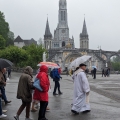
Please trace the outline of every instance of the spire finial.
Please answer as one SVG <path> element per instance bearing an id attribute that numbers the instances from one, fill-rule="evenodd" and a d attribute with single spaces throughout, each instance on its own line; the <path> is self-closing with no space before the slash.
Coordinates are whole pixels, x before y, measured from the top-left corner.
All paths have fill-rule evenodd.
<path id="1" fill-rule="evenodd" d="M 85 20 L 85 13 L 84 15 L 84 22 Z"/>

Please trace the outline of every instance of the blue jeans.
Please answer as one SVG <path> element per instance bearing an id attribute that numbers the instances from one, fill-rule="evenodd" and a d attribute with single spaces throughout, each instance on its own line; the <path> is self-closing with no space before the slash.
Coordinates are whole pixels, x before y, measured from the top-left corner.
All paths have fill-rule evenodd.
<path id="1" fill-rule="evenodd" d="M 0 115 L 2 115 L 2 108 L 1 97 L 0 100 Z"/>
<path id="2" fill-rule="evenodd" d="M 7 98 L 5 92 L 5 88 L 2 86 L 0 86 L 0 88 L 2 95 L 2 99 L 3 97 L 4 102 L 7 102 Z"/>

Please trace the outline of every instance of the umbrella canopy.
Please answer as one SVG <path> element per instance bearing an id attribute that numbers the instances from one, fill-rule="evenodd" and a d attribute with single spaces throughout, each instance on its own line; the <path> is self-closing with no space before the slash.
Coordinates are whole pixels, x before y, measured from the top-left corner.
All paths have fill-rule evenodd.
<path id="1" fill-rule="evenodd" d="M 91 58 L 91 56 L 85 55 L 76 59 L 70 64 L 69 68 L 71 68 L 75 67 L 75 68 L 79 66 L 81 63 L 85 63 L 87 61 Z"/>
<path id="2" fill-rule="evenodd" d="M 92 68 L 96 68 L 97 70 L 97 67 L 96 66 L 92 66 Z"/>
<path id="3" fill-rule="evenodd" d="M 41 62 L 36 66 L 40 66 L 44 65 L 50 68 L 60 68 L 56 63 L 50 62 Z"/>
<path id="4" fill-rule="evenodd" d="M 6 68 L 12 66 L 14 64 L 12 62 L 6 59 L 4 59 L 0 58 L 0 69 Z"/>

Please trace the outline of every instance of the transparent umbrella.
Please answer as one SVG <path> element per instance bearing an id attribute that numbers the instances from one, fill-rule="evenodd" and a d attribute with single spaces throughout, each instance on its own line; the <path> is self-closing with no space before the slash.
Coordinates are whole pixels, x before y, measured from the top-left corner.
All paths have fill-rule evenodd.
<path id="1" fill-rule="evenodd" d="M 75 68 L 79 66 L 81 63 L 85 63 L 87 61 L 91 58 L 91 56 L 85 55 L 81 57 L 79 57 L 76 59 L 69 65 L 69 69 L 71 69 L 72 67 L 76 67 Z"/>

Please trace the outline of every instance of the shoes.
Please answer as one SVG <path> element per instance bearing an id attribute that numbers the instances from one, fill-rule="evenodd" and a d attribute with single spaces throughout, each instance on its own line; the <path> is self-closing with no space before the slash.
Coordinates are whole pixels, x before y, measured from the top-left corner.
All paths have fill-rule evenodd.
<path id="1" fill-rule="evenodd" d="M 3 114 L 1 116 L 0 114 L 0 118 L 4 118 L 8 116 Z"/>
<path id="2" fill-rule="evenodd" d="M 87 110 L 85 111 L 81 112 L 83 113 L 87 113 L 91 111 L 92 110 Z"/>
<path id="3" fill-rule="evenodd" d="M 77 111 L 73 110 L 71 110 L 71 112 L 77 115 L 79 114 Z"/>
<path id="4" fill-rule="evenodd" d="M 24 120 L 34 120 L 31 118 L 27 118 Z"/>
<path id="5" fill-rule="evenodd" d="M 42 119 L 38 119 L 41 120 L 49 120 L 45 118 L 40 118 Z"/>
<path id="6" fill-rule="evenodd" d="M 15 120 L 19 120 L 19 116 L 17 115 L 14 116 Z"/>
<path id="7" fill-rule="evenodd" d="M 39 109 L 33 108 L 35 109 L 31 109 L 31 112 L 35 112 Z"/>
<path id="8" fill-rule="evenodd" d="M 57 94 L 57 93 L 53 93 L 54 96 L 59 94 Z"/>
<path id="9" fill-rule="evenodd" d="M 2 110 L 3 113 L 6 113 L 8 111 L 6 110 Z"/>
<path id="10" fill-rule="evenodd" d="M 6 105 L 12 102 L 10 101 L 6 101 L 5 104 Z"/>
<path id="11" fill-rule="evenodd" d="M 64 93 L 60 92 L 59 91 L 59 95 L 62 95 Z"/>

